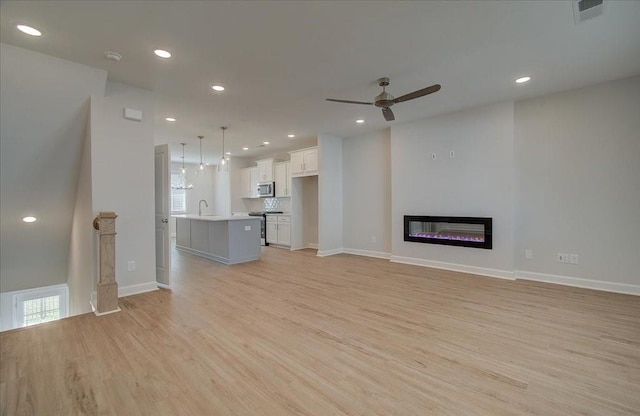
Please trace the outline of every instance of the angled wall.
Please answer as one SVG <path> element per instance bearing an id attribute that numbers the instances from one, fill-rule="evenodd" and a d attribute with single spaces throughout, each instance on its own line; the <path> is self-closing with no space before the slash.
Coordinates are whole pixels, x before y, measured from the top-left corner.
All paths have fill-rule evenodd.
<path id="1" fill-rule="evenodd" d="M 67 267 L 79 169 L 89 113 L 89 98 L 92 94 L 103 95 L 107 75 L 104 71 L 0 43 L 0 291 L 5 292 L 64 283 L 67 281 Z M 29 214 L 38 218 L 37 222 L 27 225 L 20 220 Z"/>
<path id="2" fill-rule="evenodd" d="M 67 284 L 69 288 L 69 316 L 91 312 L 89 301 L 97 283 L 97 235 L 92 225 L 94 217 L 92 206 L 92 182 L 91 159 L 91 126 L 88 122 L 86 136 L 84 140 L 81 161 L 77 176 L 78 176 L 69 247 L 68 270 Z"/>

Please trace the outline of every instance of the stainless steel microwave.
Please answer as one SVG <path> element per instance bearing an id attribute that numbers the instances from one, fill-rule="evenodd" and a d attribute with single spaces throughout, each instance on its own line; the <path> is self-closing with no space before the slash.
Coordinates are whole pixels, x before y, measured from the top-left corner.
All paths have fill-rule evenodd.
<path id="1" fill-rule="evenodd" d="M 262 198 L 266 198 L 275 197 L 275 182 L 260 182 L 262 183 L 258 183 L 257 192 L 258 190 L 258 196 Z"/>

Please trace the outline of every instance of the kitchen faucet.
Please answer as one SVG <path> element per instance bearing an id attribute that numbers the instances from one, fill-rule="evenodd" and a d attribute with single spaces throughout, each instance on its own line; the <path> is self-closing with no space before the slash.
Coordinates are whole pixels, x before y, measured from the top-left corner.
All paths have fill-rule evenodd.
<path id="1" fill-rule="evenodd" d="M 203 201 L 204 203 L 206 208 L 207 207 L 208 209 L 208 204 L 206 200 L 205 201 L 204 199 L 199 201 L 199 210 L 198 215 L 201 216 L 202 214 L 201 205 Z"/>

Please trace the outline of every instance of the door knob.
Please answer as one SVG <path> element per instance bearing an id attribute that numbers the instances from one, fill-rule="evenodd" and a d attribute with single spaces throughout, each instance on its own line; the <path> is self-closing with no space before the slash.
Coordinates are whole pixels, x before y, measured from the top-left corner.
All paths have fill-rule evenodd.
<path id="1" fill-rule="evenodd" d="M 168 223 L 168 219 L 166 218 L 165 218 L 160 221 L 163 223 Z"/>

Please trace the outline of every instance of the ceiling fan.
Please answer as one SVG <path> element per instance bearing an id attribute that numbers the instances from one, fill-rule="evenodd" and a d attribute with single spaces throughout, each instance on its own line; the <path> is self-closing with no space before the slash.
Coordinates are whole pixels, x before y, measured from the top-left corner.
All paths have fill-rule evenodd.
<path id="1" fill-rule="evenodd" d="M 389 77 L 385 77 L 378 80 L 378 85 L 382 87 L 383 91 L 376 97 L 374 102 L 368 102 L 334 99 L 327 98 L 326 100 L 334 102 L 367 105 L 374 105 L 377 107 L 381 107 L 383 115 L 386 121 L 392 121 L 396 119 L 390 107 L 395 104 L 417 98 L 440 91 L 441 85 L 437 84 L 406 94 L 397 98 L 395 98 L 385 90 L 385 87 L 389 85 Z"/>

